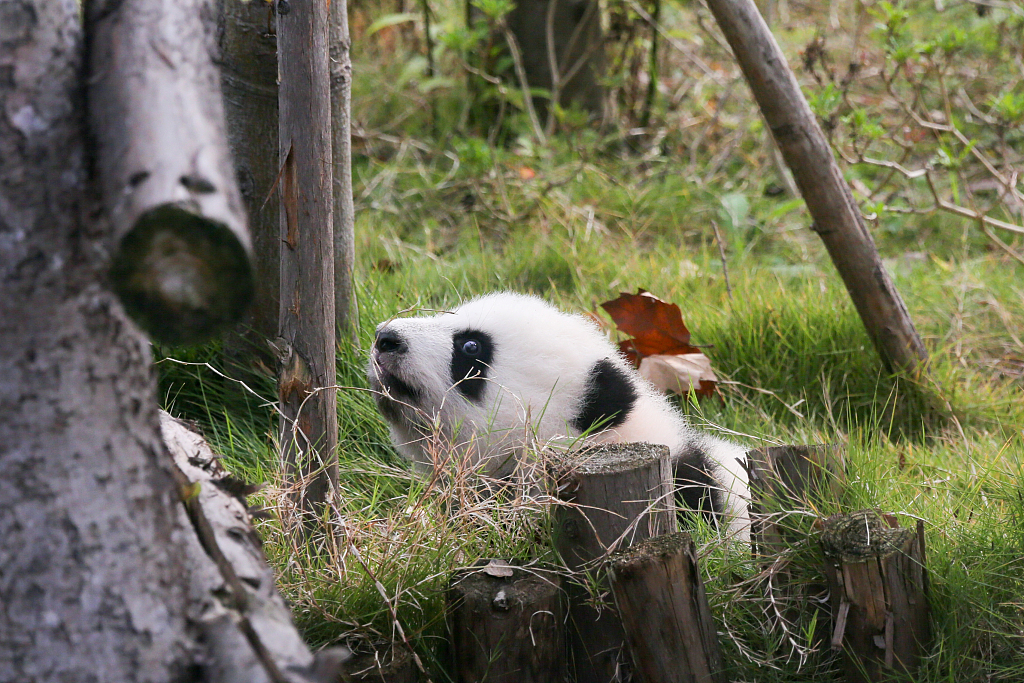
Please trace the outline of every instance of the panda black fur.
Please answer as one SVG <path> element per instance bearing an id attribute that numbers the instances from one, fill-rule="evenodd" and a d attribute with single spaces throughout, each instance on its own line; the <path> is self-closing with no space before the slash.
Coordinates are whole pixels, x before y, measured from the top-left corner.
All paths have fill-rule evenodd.
<path id="1" fill-rule="evenodd" d="M 581 316 L 565 314 L 537 297 L 505 292 L 478 297 L 452 311 L 426 317 L 392 319 L 379 325 L 367 373 L 380 411 L 388 421 L 396 448 L 420 467 L 433 467 L 428 435 L 439 432 L 462 449 L 492 477 L 510 475 L 528 443 L 543 444 L 585 435 L 592 442 L 646 442 L 667 445 L 678 471 L 690 470 L 680 496 L 692 510 L 725 515 L 729 535 L 746 540 L 748 533 L 746 506 L 748 494 L 744 447 L 695 430 L 658 390 L 641 377 L 593 322 Z"/>

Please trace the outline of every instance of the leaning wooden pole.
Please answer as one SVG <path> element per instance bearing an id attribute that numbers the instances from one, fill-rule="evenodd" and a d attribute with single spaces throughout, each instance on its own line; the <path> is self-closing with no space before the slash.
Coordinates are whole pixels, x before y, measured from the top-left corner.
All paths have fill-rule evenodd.
<path id="1" fill-rule="evenodd" d="M 812 228 L 822 239 L 882 360 L 890 370 L 920 373 L 927 361 L 927 353 L 902 300 L 885 268 L 829 145 L 778 45 L 752 0 L 708 0 L 708 4 L 731 47 L 787 165 L 790 169 L 814 221 Z"/>
<path id="2" fill-rule="evenodd" d="M 282 428 L 282 454 L 292 473 L 293 499 L 303 510 L 315 510 L 328 501 L 337 479 L 337 406 L 336 402 L 335 325 L 332 144 L 327 0 L 295 0 L 276 3 L 279 89 L 279 143 L 281 169 L 277 186 L 281 193 L 280 229 L 281 249 L 279 329 L 279 399 L 284 416 Z"/>
<path id="3" fill-rule="evenodd" d="M 244 210 L 228 148 L 218 72 L 213 63 L 214 36 L 203 22 L 202 2 L 91 2 L 89 16 L 108 19 L 94 21 L 90 44 L 89 116 L 96 143 L 96 161 L 105 211 L 113 226 L 116 243 L 111 269 L 111 283 L 131 317 L 157 341 L 173 344 L 199 343 L 234 324 L 242 316 L 252 296 L 251 244 Z"/>

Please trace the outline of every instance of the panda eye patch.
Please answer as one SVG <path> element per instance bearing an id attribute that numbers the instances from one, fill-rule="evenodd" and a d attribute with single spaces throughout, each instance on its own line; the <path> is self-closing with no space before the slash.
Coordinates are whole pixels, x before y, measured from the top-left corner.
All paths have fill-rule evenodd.
<path id="1" fill-rule="evenodd" d="M 454 334 L 450 369 L 452 385 L 469 400 L 482 401 L 486 390 L 488 374 L 496 352 L 496 347 L 490 334 L 481 330 L 467 329 Z"/>

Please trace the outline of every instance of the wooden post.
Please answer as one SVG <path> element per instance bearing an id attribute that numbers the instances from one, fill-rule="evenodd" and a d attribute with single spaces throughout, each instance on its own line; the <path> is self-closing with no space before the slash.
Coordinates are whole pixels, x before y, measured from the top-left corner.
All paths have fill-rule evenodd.
<path id="1" fill-rule="evenodd" d="M 766 591 L 774 608 L 772 612 L 783 631 L 800 632 L 814 624 L 813 642 L 823 647 L 828 641 L 828 611 L 821 598 L 828 590 L 818 571 L 808 572 L 802 563 L 791 563 L 790 549 L 803 546 L 811 527 L 809 516 L 786 514 L 795 510 L 816 510 L 818 502 L 828 497 L 837 498 L 846 473 L 842 447 L 826 445 L 787 445 L 755 449 L 748 452 L 747 467 L 750 489 L 751 549 L 753 557 L 762 567 Z"/>
<path id="2" fill-rule="evenodd" d="M 812 228 L 821 237 L 882 360 L 890 370 L 913 373 L 922 369 L 927 361 L 927 352 L 915 329 L 904 304 L 879 256 L 874 243 L 827 141 L 779 47 L 752 0 L 708 0 L 708 4 L 732 49 L 756 100 L 804 199 L 814 222 Z"/>
<path id="3" fill-rule="evenodd" d="M 89 109 L 105 213 L 114 228 L 116 244 L 110 271 L 111 282 L 129 315 L 156 340 L 174 345 L 201 342 L 238 322 L 250 302 L 254 286 L 250 261 L 251 246 L 244 210 L 229 153 L 218 73 L 213 63 L 214 32 L 203 19 L 212 11 L 212 0 L 169 2 L 137 0 L 130 2 L 94 2 L 96 20 L 90 42 Z"/>
<path id="4" fill-rule="evenodd" d="M 579 683 L 602 683 L 625 680 L 628 664 L 622 655 L 624 636 L 618 616 L 597 571 L 608 554 L 645 538 L 677 531 L 673 476 L 668 447 L 648 444 L 615 444 L 595 447 L 550 467 L 557 495 L 565 504 L 557 507 L 554 514 L 555 546 L 569 570 L 577 573 L 578 580 L 567 582 L 570 668 Z"/>
<path id="5" fill-rule="evenodd" d="M 755 449 L 748 452 L 747 467 L 751 498 L 750 505 L 752 549 L 754 556 L 770 561 L 782 550 L 790 546 L 780 514 L 783 510 L 797 508 L 810 509 L 824 496 L 839 496 L 839 484 L 845 479 L 845 466 L 842 450 L 836 446 L 816 445 L 788 445 Z"/>
<path id="6" fill-rule="evenodd" d="M 608 562 L 611 586 L 629 645 L 635 670 L 643 683 L 726 683 L 716 627 L 712 619 L 698 565 L 694 545 L 688 533 L 681 532 L 645 540 L 613 555 Z"/>
<path id="7" fill-rule="evenodd" d="M 883 517 L 871 509 L 846 515 L 838 515 L 826 519 L 820 541 L 826 560 L 826 575 L 830 589 L 834 628 L 832 646 L 843 651 L 843 666 L 848 683 L 872 683 L 896 673 L 913 674 L 931 639 L 923 525 L 920 521 L 915 530 L 900 527 L 893 516 Z"/>
<path id="8" fill-rule="evenodd" d="M 564 623 L 559 576 L 551 571 L 513 567 L 504 561 L 492 560 L 482 566 L 457 572 L 452 578 L 448 592 L 448 617 L 453 657 L 453 672 L 457 683 L 563 683 L 565 679 Z"/>
<path id="9" fill-rule="evenodd" d="M 337 481 L 337 469 L 336 336 L 335 320 L 332 144 L 328 31 L 328 3 L 323 0 L 280 0 L 276 3 L 279 87 L 279 144 L 281 169 L 277 185 L 281 193 L 280 230 L 281 245 L 279 335 L 276 345 L 279 353 L 278 399 L 284 416 L 282 427 L 282 451 L 292 484 L 291 497 L 300 511 L 314 512 L 328 502 Z"/>
<path id="10" fill-rule="evenodd" d="M 355 343 L 358 339 L 358 310 L 355 298 L 354 276 L 355 248 L 351 161 L 351 96 L 352 74 L 350 50 L 351 44 L 348 22 L 347 0 L 331 0 L 330 5 L 330 50 L 333 169 L 333 231 L 334 237 L 335 311 L 337 332 Z"/>

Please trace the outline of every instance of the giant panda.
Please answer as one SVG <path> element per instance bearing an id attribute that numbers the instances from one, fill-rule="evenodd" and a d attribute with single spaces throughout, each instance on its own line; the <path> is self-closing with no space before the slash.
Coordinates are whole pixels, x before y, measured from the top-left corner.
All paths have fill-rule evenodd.
<path id="1" fill-rule="evenodd" d="M 536 297 L 506 291 L 477 297 L 451 311 L 425 317 L 393 318 L 378 325 L 368 368 L 368 378 L 380 412 L 388 422 L 396 450 L 423 469 L 435 468 L 446 450 L 456 450 L 483 473 L 496 478 L 507 477 L 531 448 L 580 438 L 596 443 L 643 442 L 668 445 L 677 474 L 686 472 L 679 484 L 681 501 L 692 510 L 707 515 L 733 538 L 747 539 L 749 525 L 747 512 L 748 488 L 744 447 L 694 429 L 663 394 L 641 377 L 591 319 L 563 312 Z M 439 437 L 447 446 L 439 448 Z"/>

